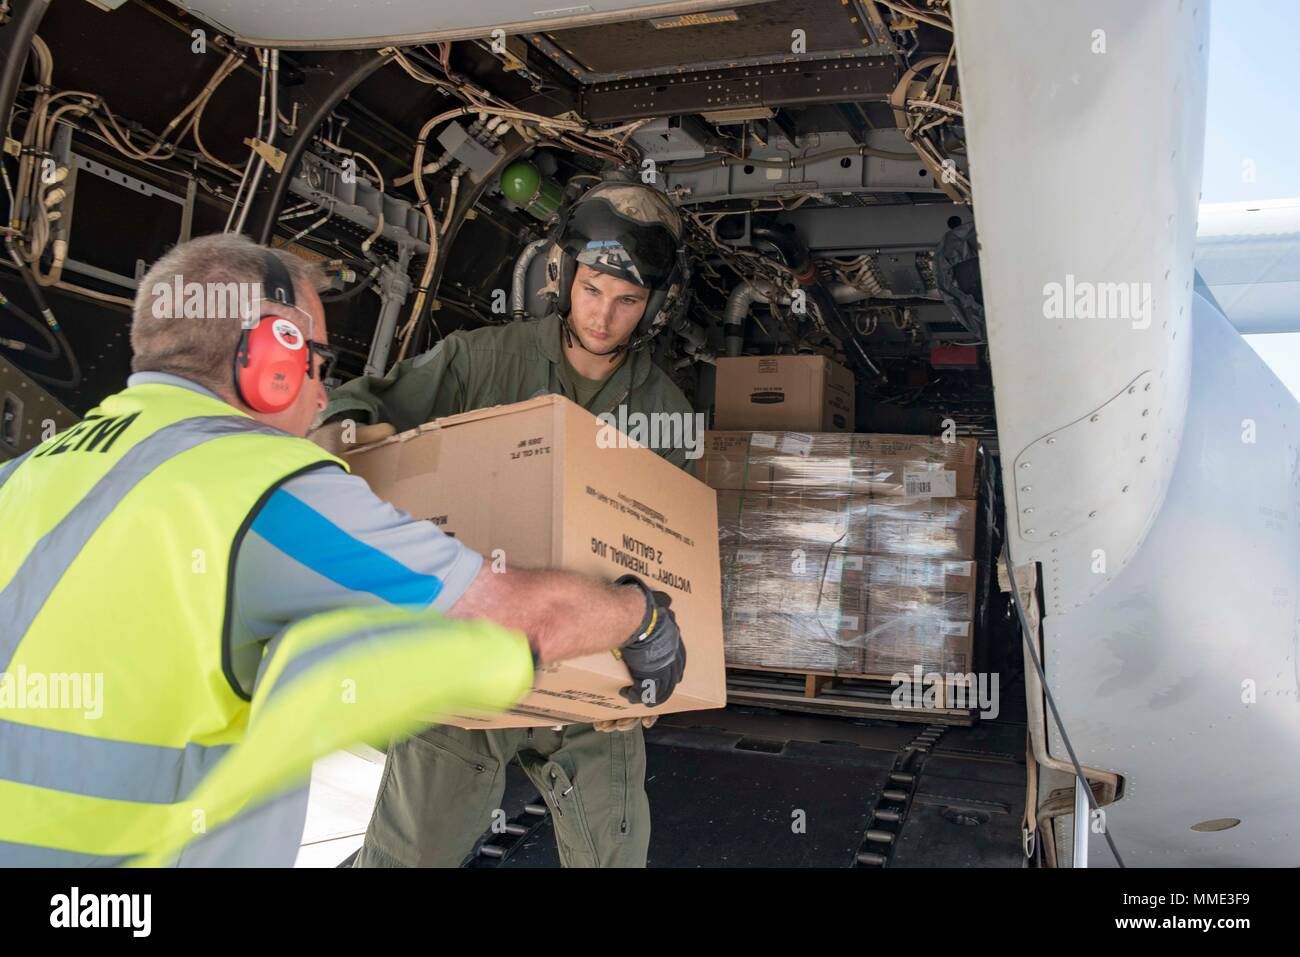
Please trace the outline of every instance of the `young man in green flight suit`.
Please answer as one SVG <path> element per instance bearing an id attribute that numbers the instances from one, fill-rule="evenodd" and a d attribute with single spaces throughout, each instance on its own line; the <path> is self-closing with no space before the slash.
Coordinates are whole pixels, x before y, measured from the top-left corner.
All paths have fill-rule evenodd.
<path id="1" fill-rule="evenodd" d="M 338 445 L 348 419 L 358 424 L 357 442 L 372 441 L 396 430 L 406 430 L 435 418 L 551 393 L 563 395 L 596 414 L 672 413 L 683 417 L 679 436 L 692 435 L 684 426 L 692 405 L 643 347 L 664 326 L 684 291 L 683 228 L 678 212 L 660 191 L 643 185 L 606 182 L 590 189 L 568 211 L 547 259 L 548 291 L 555 305 L 544 319 L 452 333 L 429 352 L 398 363 L 386 377 L 362 377 L 333 390 L 323 425 L 313 437 L 326 446 Z M 480 730 L 435 727 L 390 747 L 375 811 L 355 866 L 458 866 L 488 826 L 503 797 L 506 764 L 516 756 L 550 808 L 563 866 L 645 867 L 650 832 L 643 731 L 654 717 L 555 728 Z M 687 465 L 686 447 L 654 449 L 679 467 Z"/>

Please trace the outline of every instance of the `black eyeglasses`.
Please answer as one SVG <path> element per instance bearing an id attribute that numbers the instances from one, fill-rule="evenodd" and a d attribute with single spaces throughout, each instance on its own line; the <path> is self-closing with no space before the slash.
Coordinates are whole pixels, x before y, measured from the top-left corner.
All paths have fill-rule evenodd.
<path id="1" fill-rule="evenodd" d="M 315 341 L 308 341 L 308 347 L 311 358 L 308 369 L 308 376 L 314 376 L 315 359 L 319 358 L 321 362 L 319 377 L 322 381 L 330 377 L 334 366 L 337 360 L 337 353 L 332 347 Z"/>

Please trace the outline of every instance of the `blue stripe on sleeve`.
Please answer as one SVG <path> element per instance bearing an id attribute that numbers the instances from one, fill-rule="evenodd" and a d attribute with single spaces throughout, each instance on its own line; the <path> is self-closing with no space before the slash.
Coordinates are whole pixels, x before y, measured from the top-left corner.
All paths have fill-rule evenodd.
<path id="1" fill-rule="evenodd" d="M 443 581 L 436 576 L 418 573 L 381 551 L 349 534 L 314 509 L 284 490 L 276 490 L 266 502 L 250 528 L 273 546 L 317 573 L 347 589 L 371 593 L 391 604 L 423 606 L 432 603 L 443 589 Z"/>

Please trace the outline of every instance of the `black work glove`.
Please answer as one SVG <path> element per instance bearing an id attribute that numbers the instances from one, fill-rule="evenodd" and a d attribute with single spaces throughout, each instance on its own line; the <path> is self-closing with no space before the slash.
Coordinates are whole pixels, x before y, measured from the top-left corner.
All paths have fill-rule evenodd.
<path id="1" fill-rule="evenodd" d="M 621 646 L 618 653 L 632 675 L 634 685 L 621 691 L 622 696 L 632 704 L 658 705 L 667 701 L 684 674 L 687 654 L 671 606 L 671 597 L 663 591 L 653 591 L 636 576 L 626 575 L 616 580 L 615 585 L 635 585 L 644 593 L 647 605 L 646 613 L 634 635 Z"/>

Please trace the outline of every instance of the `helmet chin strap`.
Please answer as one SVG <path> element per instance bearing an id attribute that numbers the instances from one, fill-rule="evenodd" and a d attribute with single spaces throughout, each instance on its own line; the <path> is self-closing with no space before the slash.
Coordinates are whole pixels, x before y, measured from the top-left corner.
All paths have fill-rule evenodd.
<path id="1" fill-rule="evenodd" d="M 567 316 L 561 315 L 561 327 L 567 346 L 572 347 L 575 339 L 581 348 L 594 356 L 610 358 L 611 363 L 617 360 L 621 353 L 629 350 L 631 339 L 605 352 L 596 352 L 587 347 L 580 337 L 571 328 Z"/>

